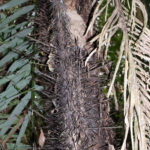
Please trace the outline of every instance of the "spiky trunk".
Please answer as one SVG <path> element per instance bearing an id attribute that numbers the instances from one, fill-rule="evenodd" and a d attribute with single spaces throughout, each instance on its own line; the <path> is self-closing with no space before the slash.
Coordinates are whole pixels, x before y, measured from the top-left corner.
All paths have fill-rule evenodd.
<path id="1" fill-rule="evenodd" d="M 52 150 L 61 149 L 70 150 L 99 149 L 108 150 L 108 145 L 112 142 L 113 134 L 112 130 L 108 128 L 104 128 L 112 123 L 108 113 L 108 101 L 104 101 L 104 97 L 101 88 L 101 82 L 98 76 L 98 68 L 92 71 L 88 71 L 84 64 L 84 61 L 88 51 L 85 45 L 80 46 L 79 42 L 80 38 L 74 39 L 69 27 L 68 20 L 69 16 L 67 16 L 65 3 L 59 0 L 51 2 L 50 4 L 44 0 L 41 2 L 41 6 L 47 5 L 51 6 L 46 10 L 47 12 L 50 7 L 52 15 L 49 19 L 49 25 L 54 21 L 54 25 L 52 27 L 54 32 L 49 41 L 48 41 L 46 35 L 45 38 L 47 42 L 52 42 L 55 48 L 51 48 L 50 51 L 55 55 L 54 66 L 54 73 L 57 74 L 55 79 L 56 79 L 54 94 L 58 96 L 49 100 L 48 104 L 55 103 L 55 107 L 56 113 L 48 113 L 50 123 L 52 124 L 48 127 L 52 134 L 47 136 L 47 143 L 46 148 Z M 76 9 L 80 7 L 80 12 L 82 17 L 86 24 L 87 24 L 92 5 L 91 6 L 92 1 L 83 1 L 77 0 L 75 6 Z M 98 58 L 97 59 L 96 55 L 91 63 L 91 65 L 97 62 Z M 82 10 L 86 10 L 86 13 L 82 11 Z M 75 10 L 79 13 L 79 11 Z"/>

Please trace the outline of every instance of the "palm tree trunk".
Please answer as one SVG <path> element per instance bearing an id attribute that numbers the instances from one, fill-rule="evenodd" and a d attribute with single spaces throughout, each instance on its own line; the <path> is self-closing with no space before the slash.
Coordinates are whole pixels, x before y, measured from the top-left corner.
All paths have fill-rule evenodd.
<path id="1" fill-rule="evenodd" d="M 44 27 L 43 25 L 45 21 L 49 21 L 48 27 L 53 21 L 53 25 L 51 29 L 54 33 L 49 36 L 45 35 L 42 40 L 48 42 L 46 43 L 52 42 L 55 48 L 51 48 L 50 51 L 55 54 L 55 75 L 56 83 L 54 86 L 54 95 L 58 96 L 49 100 L 48 105 L 55 101 L 55 105 L 56 113 L 47 113 L 50 122 L 49 129 L 53 133 L 47 136 L 47 143 L 46 148 L 53 150 L 59 149 L 70 150 L 85 150 L 83 149 L 91 150 L 95 149 L 100 150 L 108 150 L 109 144 L 113 142 L 114 133 L 111 129 L 107 127 L 112 125 L 112 121 L 109 116 L 109 105 L 108 101 L 104 101 L 104 96 L 102 92 L 101 86 L 102 82 L 98 76 L 98 69 L 88 72 L 84 64 L 85 57 L 88 51 L 85 47 L 81 48 L 78 44 L 78 39 L 73 39 L 71 35 L 68 23 L 68 17 L 66 13 L 66 7 L 64 3 L 60 0 L 55 0 L 50 3 L 45 0 L 42 0 L 40 3 L 41 11 L 47 11 L 51 12 L 51 14 L 43 17 L 48 18 L 47 20 L 42 19 L 43 23 L 40 23 L 39 27 L 41 31 L 45 29 L 46 23 Z M 86 25 L 91 11 L 92 5 L 92 0 L 76 0 L 75 7 L 77 11 L 82 17 Z M 96 56 L 92 62 L 93 64 L 100 60 Z M 42 14 L 44 15 L 48 12 Z"/>

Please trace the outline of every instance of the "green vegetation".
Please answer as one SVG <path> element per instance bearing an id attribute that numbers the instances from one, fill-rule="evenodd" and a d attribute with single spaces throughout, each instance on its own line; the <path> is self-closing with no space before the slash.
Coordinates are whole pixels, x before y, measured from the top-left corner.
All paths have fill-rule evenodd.
<path id="1" fill-rule="evenodd" d="M 35 7 L 34 2 L 27 0 L 12 0 L 7 3 L 1 6 L 0 7 L 0 119 L 0 142 L 1 148 L 6 148 L 10 149 L 23 150 L 30 148 L 34 141 L 29 141 L 30 137 L 32 137 L 34 126 L 35 120 L 33 114 L 33 110 L 40 111 L 38 107 L 39 107 L 41 98 L 38 93 L 44 88 L 35 82 L 35 75 L 38 70 L 37 66 L 39 55 L 35 44 L 29 40 L 28 36 L 31 36 L 34 31 L 33 21 L 32 21 L 35 16 Z M 36 120 L 36 123 L 40 121 Z"/>

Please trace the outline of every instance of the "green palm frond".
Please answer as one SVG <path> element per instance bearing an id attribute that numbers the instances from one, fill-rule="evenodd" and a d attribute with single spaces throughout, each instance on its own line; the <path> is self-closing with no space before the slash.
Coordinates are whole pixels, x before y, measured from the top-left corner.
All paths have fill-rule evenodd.
<path id="1" fill-rule="evenodd" d="M 125 127 L 125 136 L 123 144 L 121 150 L 126 150 L 127 138 L 130 132 L 132 147 L 133 150 L 148 150 L 150 147 L 149 142 L 150 144 L 150 120 L 149 116 L 150 112 L 150 72 L 149 68 L 150 60 L 150 50 L 149 52 L 150 44 L 150 31 L 147 27 L 147 23 L 148 19 L 145 7 L 140 0 L 132 0 L 132 2 L 127 1 L 115 0 L 102 0 L 98 2 L 98 3 L 93 16 L 86 33 L 93 32 L 93 27 L 96 21 L 97 17 L 106 11 L 107 7 L 113 7 L 113 11 L 106 21 L 100 33 L 93 38 L 90 42 L 98 42 L 98 48 L 92 51 L 90 55 L 86 59 L 85 66 L 94 53 L 100 54 L 103 49 L 105 52 L 105 60 L 107 57 L 108 52 L 111 45 L 111 40 L 112 38 L 118 30 L 121 30 L 123 35 L 120 47 L 120 50 L 116 67 L 109 89 L 107 96 L 109 97 L 112 91 L 117 75 L 122 60 L 124 60 L 124 105 Z M 142 17 L 141 19 L 138 15 L 139 11 Z M 106 17 L 107 19 L 107 12 Z"/>
<path id="2" fill-rule="evenodd" d="M 31 115 L 32 103 L 34 103 L 33 99 L 35 99 L 36 92 L 42 90 L 42 87 L 36 84 L 34 80 L 35 66 L 33 60 L 30 60 L 29 57 L 24 57 L 31 55 L 34 51 L 34 45 L 27 38 L 27 36 L 31 35 L 33 31 L 33 24 L 31 20 L 30 22 L 30 17 L 32 17 L 32 13 L 31 13 L 34 9 L 34 5 L 30 5 L 29 0 L 12 0 L 7 3 L 1 6 L 0 7 L 0 57 L 0 107 L 0 143 L 2 147 L 6 147 L 9 149 L 27 149 L 32 148 L 25 143 L 23 138 L 25 135 L 28 126 L 31 121 Z M 18 21 L 21 17 L 23 18 L 25 16 L 29 20 L 22 19 L 22 21 Z"/>

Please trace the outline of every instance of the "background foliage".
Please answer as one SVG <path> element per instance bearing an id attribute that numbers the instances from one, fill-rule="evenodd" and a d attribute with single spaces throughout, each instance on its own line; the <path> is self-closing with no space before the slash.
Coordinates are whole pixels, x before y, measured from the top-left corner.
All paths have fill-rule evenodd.
<path id="1" fill-rule="evenodd" d="M 41 111 L 40 104 L 40 97 L 39 92 L 44 88 L 35 82 L 35 75 L 38 71 L 37 67 L 39 55 L 35 44 L 29 40 L 29 36 L 31 36 L 34 30 L 33 24 L 33 20 L 35 16 L 35 7 L 34 2 L 27 0 L 12 0 L 0 6 L 0 140 L 1 148 L 16 149 L 28 149 L 34 142 L 34 136 L 30 142 L 28 137 L 32 137 L 34 125 L 34 121 L 33 110 Z"/>

